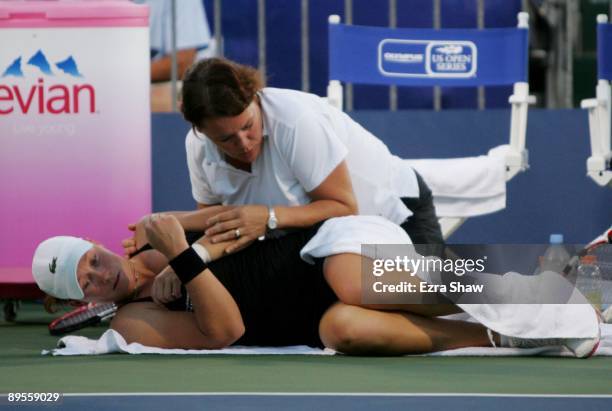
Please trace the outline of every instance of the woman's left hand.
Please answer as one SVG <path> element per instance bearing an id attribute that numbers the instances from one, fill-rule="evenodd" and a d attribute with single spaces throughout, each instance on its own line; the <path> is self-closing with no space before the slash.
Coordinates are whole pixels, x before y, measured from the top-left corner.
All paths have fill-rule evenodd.
<path id="1" fill-rule="evenodd" d="M 265 236 L 268 218 L 268 207 L 261 205 L 246 205 L 237 207 L 231 210 L 220 213 L 208 219 L 206 233 L 213 243 L 232 240 L 237 240 L 226 249 L 227 254 L 243 248 L 261 236 Z"/>
<path id="2" fill-rule="evenodd" d="M 181 281 L 170 266 L 167 266 L 164 270 L 155 277 L 151 289 L 151 297 L 155 303 L 162 305 L 175 300 L 182 296 L 181 289 Z"/>
<path id="3" fill-rule="evenodd" d="M 177 218 L 172 214 L 153 214 L 145 218 L 144 225 L 145 232 L 147 236 L 148 242 L 153 248 L 159 251 L 171 260 L 183 251 L 189 247 L 183 228 Z"/>

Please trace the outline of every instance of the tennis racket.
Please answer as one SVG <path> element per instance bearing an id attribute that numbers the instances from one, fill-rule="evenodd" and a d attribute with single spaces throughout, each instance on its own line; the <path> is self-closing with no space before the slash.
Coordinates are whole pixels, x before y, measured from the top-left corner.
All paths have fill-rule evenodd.
<path id="1" fill-rule="evenodd" d="M 90 326 L 94 325 L 111 318 L 115 315 L 118 307 L 115 303 L 88 303 L 65 314 L 51 322 L 48 327 L 51 335 L 61 335 Z"/>

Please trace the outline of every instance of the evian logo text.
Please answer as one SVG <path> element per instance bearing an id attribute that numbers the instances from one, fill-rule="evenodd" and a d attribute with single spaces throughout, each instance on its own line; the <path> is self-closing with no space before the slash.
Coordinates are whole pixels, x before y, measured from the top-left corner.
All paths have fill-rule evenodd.
<path id="1" fill-rule="evenodd" d="M 42 50 L 38 51 L 28 59 L 25 65 L 22 64 L 22 56 L 17 57 L 2 73 L 0 77 L 0 115 L 7 115 L 15 112 L 25 114 L 35 113 L 42 114 L 47 113 L 55 115 L 62 114 L 96 113 L 96 92 L 93 85 L 79 81 L 84 78 L 78 69 L 77 64 L 72 56 L 54 64 L 54 70 Z M 26 80 L 33 75 L 36 79 L 36 84 Z"/>

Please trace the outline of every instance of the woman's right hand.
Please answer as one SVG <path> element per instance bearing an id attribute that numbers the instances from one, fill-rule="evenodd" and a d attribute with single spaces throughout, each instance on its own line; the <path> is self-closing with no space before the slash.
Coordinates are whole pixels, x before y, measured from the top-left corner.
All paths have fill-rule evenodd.
<path id="1" fill-rule="evenodd" d="M 144 223 L 149 216 L 145 216 L 136 223 L 129 224 L 128 229 L 133 232 L 133 236 L 129 238 L 122 241 L 122 244 L 124 251 L 125 256 L 128 257 L 134 253 L 148 242 L 147 239 L 144 227 Z"/>
<path id="2" fill-rule="evenodd" d="M 148 243 L 151 247 L 160 252 L 170 261 L 187 249 L 189 245 L 186 239 L 184 231 L 179 221 L 174 215 L 161 213 L 155 213 L 146 217 L 144 223 L 144 229 Z"/>
<path id="3" fill-rule="evenodd" d="M 154 279 L 151 290 L 151 297 L 155 303 L 162 305 L 175 300 L 182 296 L 181 289 L 181 282 L 170 266 L 168 266 L 159 274 Z"/>

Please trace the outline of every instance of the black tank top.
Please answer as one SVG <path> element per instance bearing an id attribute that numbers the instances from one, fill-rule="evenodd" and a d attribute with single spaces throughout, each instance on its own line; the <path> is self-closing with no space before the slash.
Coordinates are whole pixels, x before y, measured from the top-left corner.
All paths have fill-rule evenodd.
<path id="1" fill-rule="evenodd" d="M 255 242 L 244 250 L 209 263 L 208 267 L 233 297 L 239 307 L 245 327 L 245 334 L 234 344 L 241 345 L 273 346 L 304 345 L 323 347 L 318 331 L 319 323 L 323 314 L 337 299 L 323 276 L 323 259 L 318 259 L 314 265 L 308 264 L 300 258 L 299 251 L 316 232 L 320 224 L 311 228 L 290 233 L 281 238 Z M 191 302 L 183 286 L 182 291 L 183 297 L 165 305 L 169 310 L 191 311 Z M 139 300 L 152 301 L 148 298 Z"/>

